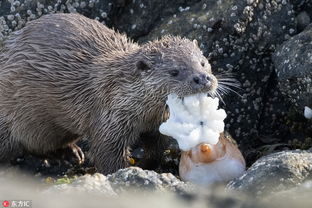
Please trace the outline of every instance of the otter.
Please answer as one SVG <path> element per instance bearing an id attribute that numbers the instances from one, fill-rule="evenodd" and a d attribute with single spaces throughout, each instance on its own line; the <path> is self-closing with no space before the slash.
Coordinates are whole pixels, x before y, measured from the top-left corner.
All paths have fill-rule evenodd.
<path id="1" fill-rule="evenodd" d="M 5 162 L 24 150 L 39 156 L 68 146 L 79 151 L 79 147 L 74 143 L 79 139 L 86 139 L 90 145 L 89 153 L 91 161 L 100 173 L 107 174 L 128 166 L 127 158 L 129 153 L 128 148 L 139 140 L 141 136 L 153 131 L 153 144 L 149 146 L 150 151 L 159 152 L 158 145 L 163 137 L 158 133 L 155 137 L 155 131 L 168 115 L 165 102 L 168 95 L 174 93 L 181 97 L 202 92 L 215 93 L 218 83 L 217 78 L 212 74 L 211 67 L 195 41 L 180 37 L 168 36 L 140 45 L 132 41 L 124 35 L 109 28 L 95 20 L 76 14 L 50 14 L 30 22 L 22 29 L 13 33 L 4 43 L 0 56 L 0 161 Z"/>

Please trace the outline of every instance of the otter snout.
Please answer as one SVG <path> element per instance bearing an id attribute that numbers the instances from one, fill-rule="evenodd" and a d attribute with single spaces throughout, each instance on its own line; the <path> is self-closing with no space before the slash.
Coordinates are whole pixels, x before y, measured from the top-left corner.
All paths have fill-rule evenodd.
<path id="1" fill-rule="evenodd" d="M 202 73 L 200 74 L 193 75 L 193 77 L 191 79 L 191 84 L 193 88 L 197 90 L 202 90 L 200 91 L 207 89 L 208 92 L 210 90 L 215 87 L 212 86 L 215 85 L 216 79 L 213 75 L 209 74 L 206 74 Z"/>

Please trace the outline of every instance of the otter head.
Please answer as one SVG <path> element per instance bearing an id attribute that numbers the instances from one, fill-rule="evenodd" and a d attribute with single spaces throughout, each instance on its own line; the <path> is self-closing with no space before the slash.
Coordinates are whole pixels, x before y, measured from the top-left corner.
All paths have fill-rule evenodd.
<path id="1" fill-rule="evenodd" d="M 174 93 L 181 97 L 198 93 L 206 93 L 212 95 L 214 94 L 218 86 L 218 82 L 216 78 L 212 73 L 210 64 L 199 48 L 197 42 L 178 37 L 167 36 L 162 39 L 150 42 L 142 46 L 142 54 L 136 64 L 136 70 L 145 76 L 141 76 L 146 88 L 152 92 L 154 89 L 157 93 L 162 92 L 162 95 L 166 97 L 169 94 Z"/>

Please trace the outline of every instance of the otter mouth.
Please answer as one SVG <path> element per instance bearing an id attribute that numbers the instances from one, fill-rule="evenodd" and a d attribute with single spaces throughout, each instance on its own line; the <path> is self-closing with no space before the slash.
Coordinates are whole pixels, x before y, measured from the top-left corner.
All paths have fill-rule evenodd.
<path id="1" fill-rule="evenodd" d="M 175 94 L 177 95 L 179 99 L 184 99 L 186 97 L 201 95 L 206 95 L 208 97 L 214 98 L 218 97 L 218 95 L 217 88 L 213 88 L 215 89 L 203 90 L 195 90 L 191 92 L 187 93 L 172 93 L 170 94 Z"/>
<path id="2" fill-rule="evenodd" d="M 177 98 L 181 100 L 183 103 L 184 99 L 191 97 L 204 96 L 205 96 L 213 98 L 217 97 L 216 96 L 212 94 L 210 94 L 206 92 L 207 93 L 201 92 L 197 92 L 199 93 L 194 93 L 181 96 L 177 95 Z"/>
<path id="3" fill-rule="evenodd" d="M 175 138 L 178 142 L 180 149 L 186 151 L 199 144 L 204 142 L 205 143 L 212 144 L 214 145 L 218 143 L 220 133 L 224 131 L 224 123 L 223 121 L 227 115 L 223 109 L 219 109 L 219 98 L 211 98 L 205 93 L 198 93 L 198 94 L 187 96 L 180 98 L 175 94 L 170 94 L 167 99 L 166 103 L 169 108 L 169 119 L 165 123 L 161 124 L 159 129 L 161 133 Z"/>
<path id="4" fill-rule="evenodd" d="M 175 91 L 177 92 L 171 92 L 177 94 L 179 98 L 183 98 L 185 97 L 192 96 L 200 94 L 205 94 L 209 97 L 216 98 L 214 97 L 219 97 L 218 90 L 219 85 L 217 79 L 214 80 L 204 85 L 191 85 L 184 88 L 184 87 L 179 88 Z"/>

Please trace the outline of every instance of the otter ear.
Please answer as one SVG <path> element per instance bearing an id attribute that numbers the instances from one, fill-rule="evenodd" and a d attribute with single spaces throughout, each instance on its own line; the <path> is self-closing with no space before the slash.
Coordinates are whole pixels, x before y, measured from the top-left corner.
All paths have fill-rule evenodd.
<path id="1" fill-rule="evenodd" d="M 193 44 L 196 46 L 198 46 L 198 41 L 195 39 L 193 39 Z"/>
<path id="2" fill-rule="evenodd" d="M 152 68 L 151 67 L 147 62 L 146 62 L 142 60 L 141 60 L 136 63 L 136 67 L 137 71 L 147 71 Z"/>

